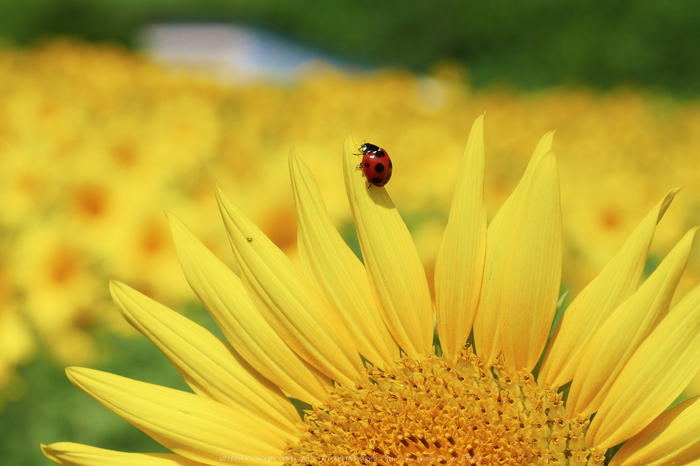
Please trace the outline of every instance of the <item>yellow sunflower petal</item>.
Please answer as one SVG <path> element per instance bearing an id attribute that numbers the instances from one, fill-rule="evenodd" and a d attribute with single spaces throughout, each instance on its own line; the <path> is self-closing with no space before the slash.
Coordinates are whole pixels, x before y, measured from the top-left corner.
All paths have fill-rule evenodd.
<path id="1" fill-rule="evenodd" d="M 189 284 L 213 317 L 234 348 L 258 371 L 265 377 L 295 398 L 317 405 L 327 397 L 326 387 L 332 386 L 330 379 L 301 359 L 281 338 L 262 316 L 248 296 L 239 277 L 235 274 L 201 243 L 177 217 L 171 214 L 167 214 L 178 256 L 180 260 L 183 272 Z"/>
<path id="2" fill-rule="evenodd" d="M 61 442 L 48 445 L 41 445 L 42 452 L 49 459 L 55 463 L 64 466 L 199 466 L 205 464 L 190 460 L 178 455 L 172 454 L 130 453 L 109 450 L 68 442 Z M 247 463 L 252 464 L 252 460 Z"/>
<path id="3" fill-rule="evenodd" d="M 207 464 L 218 465 L 222 456 L 279 456 L 287 442 L 294 439 L 292 435 L 258 418 L 245 416 L 220 403 L 201 396 L 134 380 L 100 371 L 84 368 L 68 368 L 66 372 L 70 380 L 80 389 L 175 453 L 187 458 Z"/>
<path id="4" fill-rule="evenodd" d="M 511 259 L 500 284 L 495 280 L 490 281 L 490 285 L 501 289 L 501 333 L 504 358 L 506 365 L 514 369 L 525 368 L 530 371 L 534 368 L 544 349 L 557 306 L 561 277 L 561 258 L 562 252 L 560 199 L 558 178 L 554 154 L 550 152 L 541 161 L 534 172 L 524 205 L 518 218 L 511 224 L 513 228 L 507 254 Z"/>
<path id="5" fill-rule="evenodd" d="M 698 433 L 700 429 L 700 397 L 694 397 L 663 413 L 637 435 L 628 440 L 612 459 L 610 466 L 630 466 L 639 465 L 652 466 L 685 465 L 692 461 L 700 461 L 700 437 Z"/>
<path id="6" fill-rule="evenodd" d="M 613 385 L 590 426 L 586 438 L 587 443 L 600 448 L 609 448 L 637 434 L 677 398 L 697 372 L 698 362 L 700 358 L 700 285 L 689 292 L 668 314 L 640 346 L 626 365 Z"/>
<path id="7" fill-rule="evenodd" d="M 435 290 L 437 327 L 443 352 L 449 358 L 454 357 L 465 344 L 469 336 L 478 304 L 481 288 L 486 250 L 486 212 L 484 202 L 484 145 L 483 128 L 484 116 L 482 115 L 473 124 L 460 169 L 451 210 L 435 266 Z"/>
<path id="8" fill-rule="evenodd" d="M 661 201 L 645 218 L 635 230 L 620 250 L 611 260 L 594 280 L 590 282 L 572 302 L 567 309 L 555 332 L 544 359 L 539 376 L 540 383 L 551 388 L 557 388 L 571 381 L 579 365 L 585 349 L 593 336 L 611 312 L 636 291 L 641 279 L 650 245 L 654 235 L 656 225 L 661 219 L 678 190 L 678 188 L 669 192 Z"/>
<path id="9" fill-rule="evenodd" d="M 554 155 L 551 151 L 551 132 L 542 138 L 518 186 L 503 206 L 488 229 L 486 261 L 482 294 L 474 326 L 476 348 L 480 355 L 489 361 L 494 361 L 502 349 L 506 365 L 511 368 L 532 370 L 537 362 L 546 342 L 557 305 L 561 274 L 561 215 L 558 177 Z"/>
<path id="10" fill-rule="evenodd" d="M 423 354 L 428 354 L 432 351 L 433 327 L 432 305 L 425 272 L 409 232 L 392 202 L 384 187 L 368 186 L 363 171 L 357 167 L 361 159 L 355 155 L 360 145 L 351 135 L 345 139 L 343 154 L 343 166 L 346 189 L 354 219 L 364 262 L 373 296 L 384 321 L 395 339 L 404 352 L 413 357 Z"/>
<path id="11" fill-rule="evenodd" d="M 508 265 L 505 248 L 495 246 L 504 243 L 510 231 L 505 228 L 504 219 L 513 218 L 520 209 L 524 191 L 527 191 L 535 166 L 538 165 L 544 155 L 552 150 L 553 131 L 544 135 L 537 146 L 521 180 L 513 192 L 501 207 L 487 229 L 486 252 L 482 285 L 479 303 L 474 320 L 473 329 L 476 353 L 488 361 L 495 361 L 498 357 L 502 350 L 499 304 L 500 290 L 490 285 L 493 280 L 499 281 L 498 276 L 503 273 Z"/>
<path id="12" fill-rule="evenodd" d="M 191 388 L 198 394 L 203 395 L 249 415 L 262 417 L 284 429 L 292 431 L 299 418 L 297 411 L 278 387 L 260 375 L 230 346 L 199 325 L 125 285 L 113 280 L 110 284 L 110 291 L 117 308 L 128 322 L 153 342 L 170 360 Z"/>
<path id="13" fill-rule="evenodd" d="M 306 278 L 276 246 L 217 188 L 217 200 L 241 274 L 242 281 L 249 295 L 265 319 L 296 353 L 321 372 L 344 385 L 351 386 L 363 370 L 363 365 L 353 341 L 338 316 L 333 312 L 330 304 L 310 280 Z"/>
<path id="14" fill-rule="evenodd" d="M 685 235 L 654 272 L 640 287 L 637 292 L 616 309 L 595 334 L 584 352 L 572 383 L 567 403 L 567 409 L 572 409 L 577 414 L 588 416 L 597 411 L 613 383 L 634 352 L 667 313 L 674 293 L 686 265 L 697 227 Z"/>
<path id="15" fill-rule="evenodd" d="M 292 149 L 289 158 L 289 166 L 297 209 L 299 254 L 303 272 L 315 283 L 337 310 L 359 351 L 364 357 L 381 367 L 393 364 L 395 358 L 400 356 L 398 346 L 383 321 L 372 298 L 368 280 L 363 265 L 343 240 L 333 224 L 324 204 L 312 174 L 302 160 L 297 157 Z"/>

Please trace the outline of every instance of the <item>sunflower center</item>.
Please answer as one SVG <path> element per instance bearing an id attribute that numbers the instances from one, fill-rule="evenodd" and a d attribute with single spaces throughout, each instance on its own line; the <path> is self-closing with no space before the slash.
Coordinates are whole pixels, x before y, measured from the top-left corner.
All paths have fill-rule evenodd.
<path id="1" fill-rule="evenodd" d="M 447 463 L 517 465 L 541 464 L 546 465 L 603 465 L 604 453 L 585 447 L 584 436 L 590 421 L 567 417 L 561 394 L 539 387 L 531 374 L 526 372 L 512 373 L 500 366 L 488 367 L 468 348 L 453 363 L 433 355 L 420 360 L 405 358 L 398 361 L 396 367 L 383 371 L 371 367 L 367 368 L 367 381 L 352 388 L 335 387 L 324 405 L 307 412 L 298 444 L 288 446 L 285 452 L 290 464 L 378 464 L 407 465 L 414 462 L 425 464 L 443 464 Z"/>

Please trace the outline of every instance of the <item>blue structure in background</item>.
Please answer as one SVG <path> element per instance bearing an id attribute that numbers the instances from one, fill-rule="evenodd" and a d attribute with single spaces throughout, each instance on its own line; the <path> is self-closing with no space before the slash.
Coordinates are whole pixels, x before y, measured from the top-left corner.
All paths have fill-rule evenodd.
<path id="1" fill-rule="evenodd" d="M 233 24 L 154 24 L 144 29 L 139 38 L 142 50 L 153 60 L 176 70 L 207 75 L 229 83 L 242 85 L 262 81 L 291 82 L 299 73 L 325 67 L 351 69 L 358 72 L 362 69 L 337 58 L 271 33 L 259 29 Z"/>

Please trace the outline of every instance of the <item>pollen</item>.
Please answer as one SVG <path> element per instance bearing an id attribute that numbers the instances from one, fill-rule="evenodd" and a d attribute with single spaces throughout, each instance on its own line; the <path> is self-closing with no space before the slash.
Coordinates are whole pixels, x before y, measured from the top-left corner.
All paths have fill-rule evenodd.
<path id="1" fill-rule="evenodd" d="M 453 362 L 431 355 L 419 360 L 407 358 L 399 359 L 393 368 L 382 371 L 369 365 L 366 371 L 366 381 L 353 387 L 334 386 L 326 403 L 306 412 L 304 423 L 300 425 L 299 442 L 285 449 L 286 464 L 407 465 L 414 463 L 433 465 L 453 463 L 491 465 L 603 465 L 605 452 L 586 447 L 584 438 L 590 420 L 567 416 L 562 394 L 539 386 L 530 372 L 510 372 L 498 363 L 488 367 L 469 347 Z"/>

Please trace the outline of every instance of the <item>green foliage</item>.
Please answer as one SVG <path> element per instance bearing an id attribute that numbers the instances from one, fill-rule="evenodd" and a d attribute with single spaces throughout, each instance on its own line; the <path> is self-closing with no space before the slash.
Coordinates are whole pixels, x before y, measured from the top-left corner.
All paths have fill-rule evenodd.
<path id="1" fill-rule="evenodd" d="M 269 0 L 210 1 L 176 0 L 6 0 L 0 3 L 0 34 L 19 44 L 27 44 L 56 35 L 68 35 L 94 41 L 110 41 L 133 45 L 134 33 L 145 24 L 156 21 L 228 21 L 246 23 L 270 29 L 344 58 L 371 65 L 391 65 L 424 72 L 443 60 L 463 63 L 470 70 L 473 85 L 480 86 L 495 82 L 507 82 L 526 89 L 560 84 L 586 84 L 605 89 L 616 85 L 634 83 L 683 95 L 697 94 L 700 89 L 700 55 L 695 51 L 700 39 L 700 10 L 693 1 L 640 0 L 636 2 L 595 0 L 575 2 L 502 0 L 487 2 L 445 0 L 440 2 L 347 0 L 282 2 Z"/>

